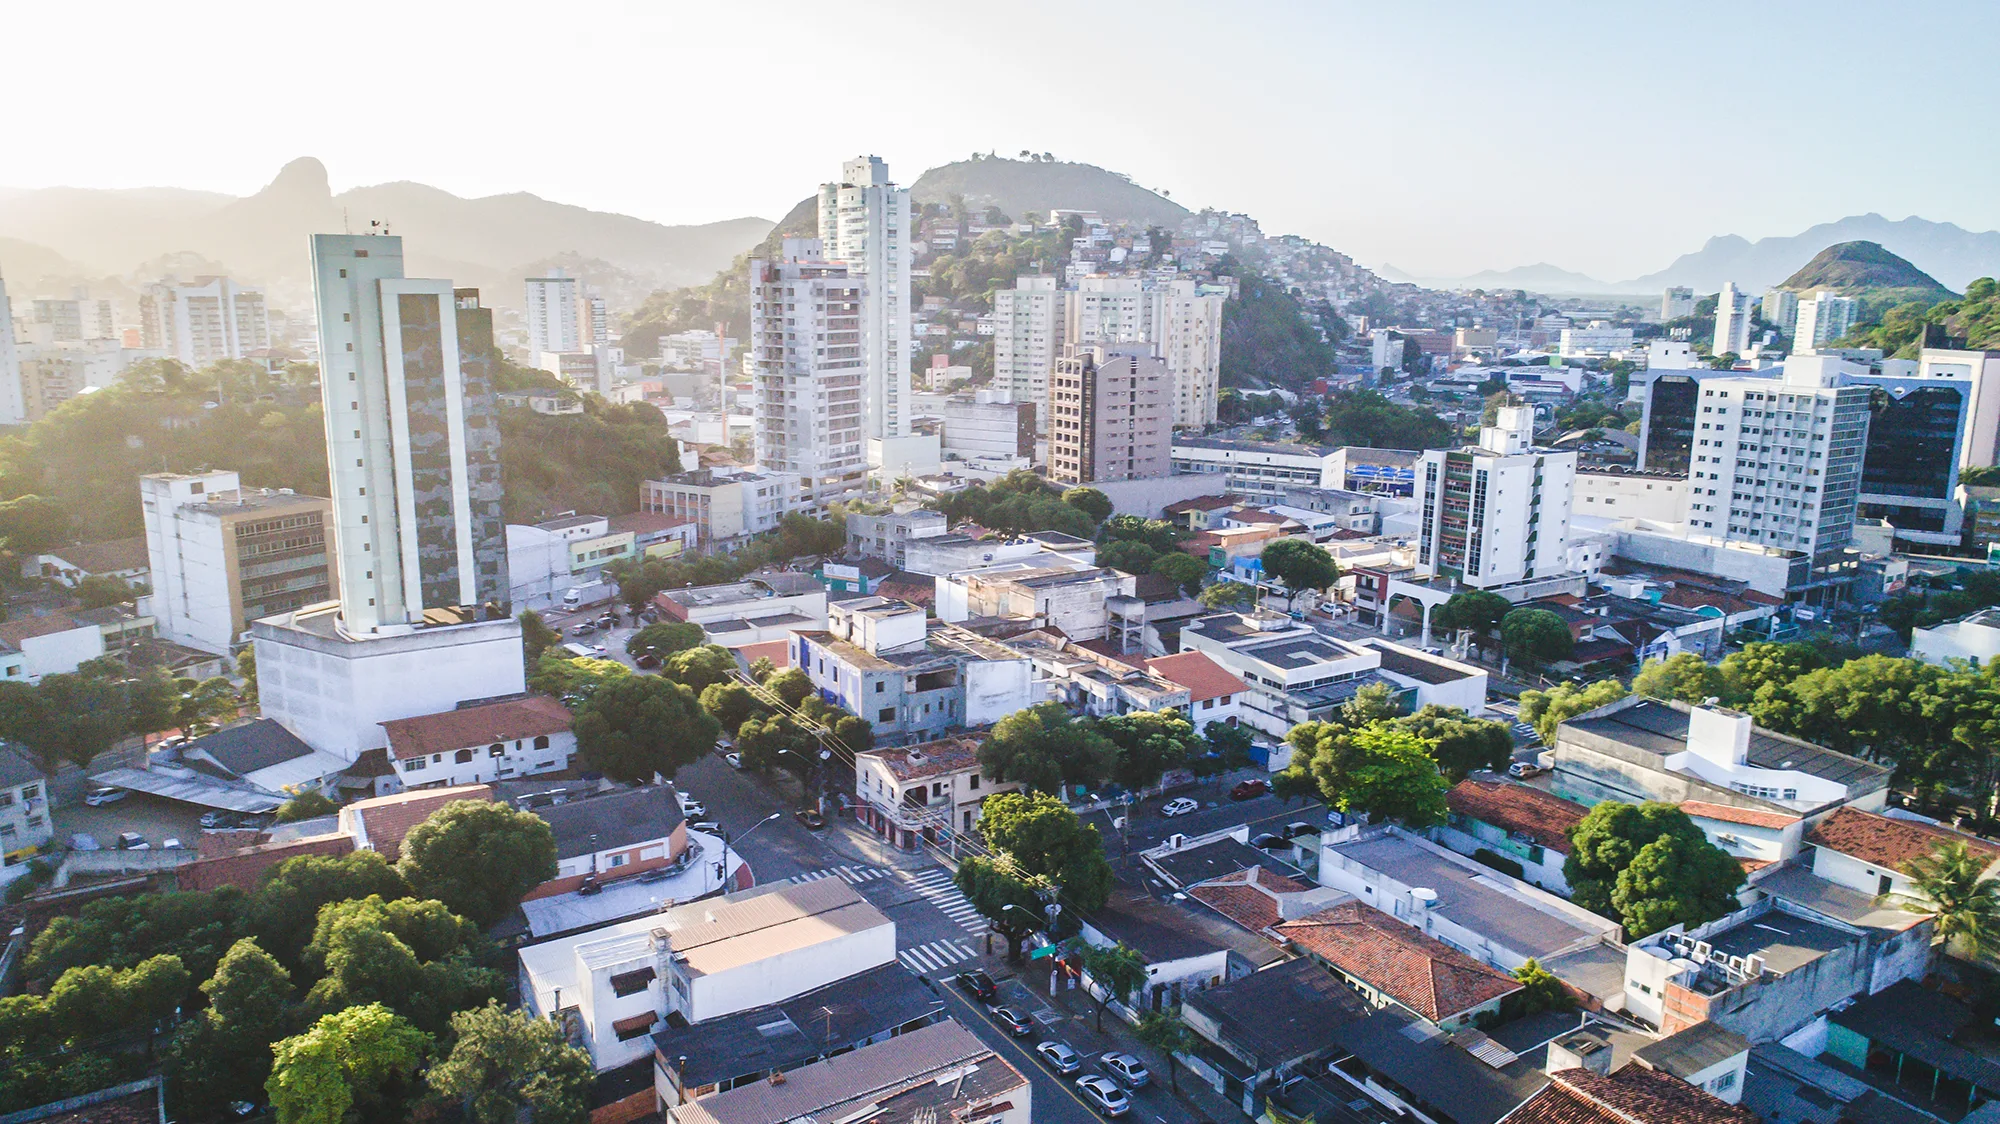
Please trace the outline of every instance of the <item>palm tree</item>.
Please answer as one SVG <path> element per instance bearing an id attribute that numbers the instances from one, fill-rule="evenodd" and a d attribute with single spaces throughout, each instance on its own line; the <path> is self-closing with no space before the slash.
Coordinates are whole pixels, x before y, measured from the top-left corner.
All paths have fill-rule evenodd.
<path id="1" fill-rule="evenodd" d="M 1906 909 L 1931 915 L 1935 920 L 1936 937 L 1949 952 L 1974 961 L 1992 960 L 2000 955 L 2000 883 L 1983 878 L 1988 862 L 1959 841 L 1940 844 L 1931 854 L 1906 861 L 1902 869 L 1912 880 L 1916 901 L 1903 903 Z"/>

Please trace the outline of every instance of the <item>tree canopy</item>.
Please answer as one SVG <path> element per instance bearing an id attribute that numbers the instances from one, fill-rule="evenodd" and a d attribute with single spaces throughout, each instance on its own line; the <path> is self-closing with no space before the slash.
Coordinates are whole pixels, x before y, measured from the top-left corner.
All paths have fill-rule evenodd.
<path id="1" fill-rule="evenodd" d="M 539 1124 L 582 1124 L 589 1119 L 590 1095 L 595 1073 L 589 1053 L 567 1044 L 559 1024 L 490 1003 L 484 1007 L 459 1012 L 452 1017 L 453 1044 L 448 1055 L 424 1075 L 436 1099 L 461 1106 L 472 1124 L 514 1124 L 525 1117 Z"/>
<path id="2" fill-rule="evenodd" d="M 1508 724 L 1492 720 L 1473 718 L 1460 708 L 1428 704 L 1415 713 L 1397 720 L 1397 725 L 1408 730 L 1430 746 L 1430 752 L 1449 782 L 1455 784 L 1474 770 L 1504 770 L 1510 761 L 1513 749 L 1512 731 Z"/>
<path id="3" fill-rule="evenodd" d="M 580 755 L 589 766 L 622 783 L 635 784 L 648 782 L 657 774 L 670 778 L 682 767 L 694 763 L 713 748 L 721 729 L 716 720 L 701 708 L 695 689 L 665 677 L 628 675 L 610 680 L 577 707 L 574 725 Z M 701 648 L 677 654 L 676 660 L 701 652 Z"/>
<path id="4" fill-rule="evenodd" d="M 1394 819 L 1416 828 L 1443 822 L 1447 813 L 1444 795 L 1449 786 L 1431 754 L 1431 744 L 1395 720 L 1376 720 L 1358 727 L 1318 722 L 1303 723 L 1288 732 L 1286 740 L 1295 754 L 1285 773 L 1311 778 L 1318 792 L 1331 805 L 1344 812 L 1363 813 L 1375 819 Z"/>
<path id="5" fill-rule="evenodd" d="M 1567 624 L 1557 615 L 1546 610 L 1523 607 L 1510 611 L 1500 622 L 1500 635 L 1508 653 L 1512 658 L 1538 664 L 1545 664 L 1568 658 L 1574 647 L 1574 638 Z"/>
<path id="6" fill-rule="evenodd" d="M 1598 680 L 1582 687 L 1569 683 L 1560 683 L 1548 690 L 1529 690 L 1522 693 L 1519 703 L 1519 719 L 1532 726 L 1545 744 L 1553 744 L 1558 726 L 1563 722 L 1626 697 L 1630 693 L 1624 684 L 1614 679 Z"/>
<path id="7" fill-rule="evenodd" d="M 1012 713 L 998 721 L 979 749 L 978 758 L 985 773 L 997 780 L 1016 781 L 1035 792 L 1058 793 L 1065 784 L 1096 784 L 1108 775 L 1118 760 L 1118 747 L 1060 703 L 1049 702 Z"/>
<path id="8" fill-rule="evenodd" d="M 511 913 L 528 891 L 557 875 L 556 843 L 547 822 L 533 812 L 517 810 L 500 801 L 462 800 L 448 803 L 409 831 L 402 844 L 398 870 L 418 895 L 439 900 L 456 913 L 484 928 Z"/>
<path id="9" fill-rule="evenodd" d="M 1087 911 L 1101 907 L 1108 898 L 1113 877 L 1097 827 L 1082 822 L 1059 798 L 1045 793 L 1008 792 L 988 797 L 985 803 L 980 826 L 991 849 L 1029 878 L 1045 879 L 1057 887 L 1069 908 Z"/>
<path id="10" fill-rule="evenodd" d="M 1302 539 L 1280 539 L 1266 546 L 1260 558 L 1264 571 L 1282 582 L 1287 592 L 1289 607 L 1300 593 L 1323 590 L 1331 586 L 1339 579 L 1340 571 L 1329 552 L 1316 544 Z"/>
<path id="11" fill-rule="evenodd" d="M 1736 907 L 1735 891 L 1744 881 L 1744 871 L 1735 859 L 1708 842 L 1702 831 L 1677 805 L 1655 802 L 1636 805 L 1608 800 L 1595 806 L 1569 833 L 1572 849 L 1563 867 L 1575 904 L 1621 922 L 1632 941 L 1677 923 L 1694 926 L 1724 915 Z"/>

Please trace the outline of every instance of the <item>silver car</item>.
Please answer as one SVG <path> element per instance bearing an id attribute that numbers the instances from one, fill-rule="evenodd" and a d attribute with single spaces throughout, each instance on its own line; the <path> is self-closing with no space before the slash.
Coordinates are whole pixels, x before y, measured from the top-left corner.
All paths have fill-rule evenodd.
<path id="1" fill-rule="evenodd" d="M 1090 1073 L 1077 1079 L 1076 1084 L 1083 1096 L 1108 1117 L 1116 1117 L 1124 1115 L 1131 1110 L 1131 1101 L 1120 1087 L 1108 1078 Z"/>
<path id="2" fill-rule="evenodd" d="M 1104 1068 L 1133 1088 L 1145 1086 L 1150 1083 L 1150 1073 L 1142 1061 L 1132 1054 L 1120 1052 L 1108 1052 L 1099 1059 Z"/>
<path id="3" fill-rule="evenodd" d="M 1046 1040 L 1035 1045 L 1035 1051 L 1059 1074 L 1065 1075 L 1079 1071 L 1082 1065 L 1082 1058 L 1076 1051 L 1065 1043 L 1054 1040 Z"/>

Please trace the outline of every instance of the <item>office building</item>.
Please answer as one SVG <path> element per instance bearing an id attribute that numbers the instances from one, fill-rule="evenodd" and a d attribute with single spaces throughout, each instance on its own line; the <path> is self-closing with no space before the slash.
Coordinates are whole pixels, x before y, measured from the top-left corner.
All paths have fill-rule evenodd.
<path id="1" fill-rule="evenodd" d="M 1487 588 L 1565 572 L 1577 454 L 1536 447 L 1532 445 L 1534 412 L 1531 406 L 1501 406 L 1494 425 L 1482 427 L 1479 445 L 1452 450 L 1426 450 L 1419 466 L 1416 496 L 1422 511 L 1417 565 L 1435 575 L 1449 575 L 1472 587 Z"/>
<path id="2" fill-rule="evenodd" d="M 226 277 L 203 277 L 188 285 L 169 280 L 147 286 L 140 294 L 141 345 L 148 350 L 162 351 L 188 368 L 198 368 L 224 360 L 240 359 L 272 345 L 264 292 L 259 288 L 241 285 Z"/>
<path id="3" fill-rule="evenodd" d="M 707 468 L 641 483 L 641 511 L 693 520 L 698 544 L 732 545 L 739 539 L 774 529 L 786 514 L 799 509 L 799 479 L 796 474 L 749 471 L 726 474 Z"/>
<path id="4" fill-rule="evenodd" d="M 1715 317 L 1715 331 L 1711 350 L 1714 355 L 1732 354 L 1740 357 L 1749 350 L 1751 320 L 1748 294 L 1739 291 L 1733 282 L 1725 282 L 1718 296 Z"/>
<path id="5" fill-rule="evenodd" d="M 1885 520 L 1894 527 L 1896 539 L 1954 548 L 1959 545 L 1965 512 L 1958 496 L 1959 469 L 1970 419 L 1971 382 L 1970 378 L 1906 376 L 1874 372 L 1843 362 L 1845 384 L 1870 387 L 1869 424 L 1858 511 L 1860 518 Z M 1786 364 L 1788 369 L 1816 357 L 1796 356 Z"/>
<path id="6" fill-rule="evenodd" d="M 525 311 L 529 350 L 531 360 L 543 353 L 571 353 L 581 351 L 586 340 L 580 328 L 577 281 L 557 270 L 547 277 L 529 278 L 525 281 Z"/>
<path id="7" fill-rule="evenodd" d="M 1761 319 L 1789 336 L 1793 333 L 1798 318 L 1799 300 L 1798 294 L 1782 288 L 1772 288 L 1763 295 L 1759 314 Z"/>
<path id="8" fill-rule="evenodd" d="M 1073 350 L 1058 362 L 1051 378 L 1049 479 L 1062 485 L 1168 476 L 1171 467 L 1172 379 L 1164 360 L 1151 355 L 1126 353 L 1097 346 Z"/>
<path id="9" fill-rule="evenodd" d="M 1860 494 L 1872 388 L 1846 384 L 1839 360 L 1794 356 L 1782 378 L 1721 377 L 1701 381 L 1689 483 L 1688 525 L 1691 535 L 1736 547 L 1805 555 L 1818 567 L 1827 556 L 1850 546 Z"/>
<path id="10" fill-rule="evenodd" d="M 1700 396 L 1699 385 L 1708 371 L 1690 368 L 1683 370 L 1666 370 L 1656 374 L 1649 370 L 1641 398 L 1642 423 L 1638 467 L 1646 472 L 1686 475 L 1692 460 Z"/>
<path id="11" fill-rule="evenodd" d="M 845 161 L 840 182 L 822 185 L 819 198 L 819 241 L 826 261 L 842 265 L 859 290 L 859 357 L 863 379 L 864 431 L 866 438 L 888 442 L 910 435 L 910 271 L 912 258 L 909 191 L 890 182 L 886 164 L 875 156 Z"/>
<path id="12" fill-rule="evenodd" d="M 1664 321 L 1678 320 L 1693 315 L 1696 303 L 1693 289 L 1686 287 L 1669 287 L 1664 291 L 1661 308 L 1660 318 Z"/>
<path id="13" fill-rule="evenodd" d="M 1063 353 L 1067 294 L 1059 290 L 1055 276 L 1024 276 L 1017 278 L 1014 288 L 997 290 L 994 295 L 994 372 L 992 387 L 1010 389 L 1016 401 L 1035 405 L 1037 429 L 1046 429 L 1047 380 L 1057 358 Z"/>
<path id="14" fill-rule="evenodd" d="M 868 470 L 867 451 L 869 379 L 865 283 L 845 266 L 824 260 L 818 239 L 784 239 L 780 261 L 753 260 L 750 264 L 751 354 L 754 365 L 754 447 L 759 468 L 797 476 L 800 506 L 811 511 L 861 490 Z"/>
<path id="15" fill-rule="evenodd" d="M 1797 316 L 1793 338 L 1795 351 L 1808 351 L 1829 345 L 1845 337 L 1854 324 L 1858 309 L 1857 301 L 1826 291 L 1818 291 L 1812 297 L 1797 301 Z"/>
<path id="16" fill-rule="evenodd" d="M 26 409 L 23 396 L 20 363 L 10 300 L 7 293 L 4 276 L 0 276 L 0 424 L 8 425 L 19 424 L 26 420 Z"/>
<path id="17" fill-rule="evenodd" d="M 331 501 L 280 490 L 243 488 L 235 471 L 213 471 L 190 475 L 163 473 L 142 476 L 139 482 L 152 593 L 151 606 L 158 634 L 176 643 L 219 655 L 227 655 L 243 640 L 251 621 L 329 600 L 335 589 Z"/>
<path id="18" fill-rule="evenodd" d="M 2000 350 L 1965 350 L 1925 347 L 1919 351 L 1917 374 L 1920 378 L 1948 378 L 1965 380 L 1969 389 L 1961 457 L 1963 466 L 1990 466 L 2000 462 Z"/>

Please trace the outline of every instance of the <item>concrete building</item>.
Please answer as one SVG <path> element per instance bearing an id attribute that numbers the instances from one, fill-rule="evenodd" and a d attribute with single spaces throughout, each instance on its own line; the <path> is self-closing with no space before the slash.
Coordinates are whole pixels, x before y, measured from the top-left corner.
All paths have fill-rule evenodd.
<path id="1" fill-rule="evenodd" d="M 969 394 L 955 395 L 945 402 L 940 451 L 945 458 L 989 462 L 997 469 L 1001 465 L 1025 467 L 1033 461 L 1035 454 L 1038 409 L 1046 409 L 1047 396 L 1026 400 L 1015 390 L 982 388 Z M 1037 377 L 1046 390 L 1047 372 Z"/>
<path id="2" fill-rule="evenodd" d="M 1332 973 L 1374 1008 L 1398 1007 L 1439 1028 L 1451 1030 L 1470 1025 L 1483 1015 L 1497 1015 L 1501 1001 L 1521 988 L 1518 981 L 1441 940 L 1366 903 L 1350 900 L 1300 918 L 1281 921 L 1274 932 L 1307 958 Z"/>
<path id="3" fill-rule="evenodd" d="M 1048 379 L 1064 349 L 1066 322 L 1066 294 L 1059 289 L 1054 276 L 1020 276 L 1012 289 L 999 289 L 994 294 L 994 374 L 991 387 L 1010 391 L 1014 402 L 1030 405 L 1037 415 L 1033 423 L 1038 430 L 1046 427 Z M 948 420 L 946 436 L 948 444 L 952 437 Z"/>
<path id="4" fill-rule="evenodd" d="M 1962 465 L 1967 466 L 1990 466 L 2000 462 L 2000 350 L 1957 350 L 1925 347 L 1919 351 L 1917 378 L 1962 378 L 1970 387 L 1962 449 Z"/>
<path id="5" fill-rule="evenodd" d="M 557 270 L 550 276 L 526 279 L 524 309 L 528 341 L 528 351 L 531 357 L 546 353 L 579 352 L 586 341 L 580 331 L 578 319 L 578 281 Z"/>
<path id="6" fill-rule="evenodd" d="M 822 260 L 819 240 L 786 239 L 778 262 L 755 259 L 750 263 L 751 329 L 750 357 L 754 365 L 755 452 L 760 469 L 797 477 L 800 508 L 816 513 L 833 500 L 858 494 L 868 473 L 867 439 L 873 435 L 868 412 L 878 373 L 870 365 L 878 356 L 867 334 L 879 307 L 868 303 L 867 282 L 844 265 Z M 907 399 L 907 374 L 905 370 L 903 400 Z"/>
<path id="7" fill-rule="evenodd" d="M 1965 458 L 1972 429 L 1973 380 L 1943 371 L 1927 376 L 1841 364 L 1843 384 L 1870 388 L 1868 432 L 1857 509 L 1858 518 L 1887 520 L 1899 541 L 1956 549 L 1961 542 L 1965 511 L 1959 495 L 1959 469 Z M 1787 368 L 1810 361 L 1801 356 L 1788 362 Z"/>
<path id="8" fill-rule="evenodd" d="M 1762 299 L 1759 314 L 1762 320 L 1777 327 L 1789 335 L 1793 333 L 1797 324 L 1800 301 L 1797 293 L 1781 288 L 1773 288 L 1766 291 Z M 1794 350 L 1803 346 L 1794 338 Z"/>
<path id="9" fill-rule="evenodd" d="M 6 289 L 4 276 L 0 276 L 0 424 L 13 425 L 27 421 L 26 407 L 22 392 L 21 368 L 11 302 Z"/>
<path id="10" fill-rule="evenodd" d="M 1217 490 L 1257 497 L 1280 498 L 1292 487 L 1339 489 L 1347 487 L 1339 465 L 1339 449 L 1333 447 L 1178 436 L 1173 440 L 1171 452 L 1173 470 L 1177 473 L 1205 473 L 1222 475 Z"/>
<path id="11" fill-rule="evenodd" d="M 965 533 L 949 532 L 941 535 L 911 538 L 906 548 L 906 560 L 903 568 L 917 574 L 940 577 L 1006 563 L 1022 563 L 1029 569 L 1055 567 L 1086 568 L 1095 565 L 1096 549 L 1092 542 L 1053 532 L 1045 532 L 1004 540 L 993 538 L 975 538 Z M 965 619 L 962 615 L 945 619 Z"/>
<path id="12" fill-rule="evenodd" d="M 1986 667 L 2000 657 L 2000 610 L 1986 608 L 1958 619 L 1926 628 L 1913 628 L 1909 653 L 1911 657 L 1942 666 L 1961 661 L 1974 667 Z"/>
<path id="13" fill-rule="evenodd" d="M 805 671 L 822 697 L 873 723 L 877 744 L 898 745 L 934 740 L 953 730 L 984 726 L 1045 699 L 1030 660 L 1000 644 L 948 623 L 927 621 L 923 609 L 875 596 L 840 601 L 829 606 L 827 629 L 793 632 L 790 664 Z"/>
<path id="14" fill-rule="evenodd" d="M 699 469 L 641 483 L 640 510 L 693 520 L 697 540 L 704 548 L 729 547 L 746 537 L 776 529 L 784 515 L 801 509 L 800 476 L 791 472 L 743 471 L 726 473 L 719 470 Z"/>
<path id="15" fill-rule="evenodd" d="M 1533 410 L 1529 407 L 1501 407 L 1495 425 L 1482 428 L 1479 446 L 1424 452 L 1418 476 L 1417 499 L 1423 511 L 1417 565 L 1436 575 L 1448 575 L 1476 589 L 1565 574 L 1576 454 L 1533 447 Z"/>
<path id="16" fill-rule="evenodd" d="M 898 748 L 873 749 L 855 755 L 856 794 L 863 803 L 858 814 L 870 828 L 905 849 L 916 849 L 922 841 L 948 845 L 955 834 L 970 834 L 979 820 L 984 799 L 993 794 L 1021 790 L 1019 781 L 1000 781 L 984 773 L 977 759 L 980 738 L 959 736 Z"/>
<path id="17" fill-rule="evenodd" d="M 1153 331 L 1156 353 L 1163 358 L 1173 379 L 1173 427 L 1198 428 L 1214 424 L 1217 419 L 1225 293 L 1203 291 L 1193 280 L 1174 280 L 1154 290 Z"/>
<path id="18" fill-rule="evenodd" d="M 823 184 L 819 192 L 818 233 L 826 261 L 843 264 L 846 275 L 859 283 L 858 348 L 864 437 L 890 443 L 910 435 L 910 273 L 912 257 L 909 190 L 891 183 L 886 164 L 877 156 L 844 161 L 839 182 Z M 839 331 L 843 328 L 801 326 L 810 331 Z M 890 447 L 884 447 L 894 462 L 905 458 Z M 753 346 L 762 351 L 767 345 L 758 345 L 753 314 Z"/>
<path id="19" fill-rule="evenodd" d="M 1581 470 L 1576 473 L 1571 516 L 1604 519 L 1635 518 L 1662 523 L 1681 523 L 1685 521 L 1691 487 L 1685 474 L 1605 470 L 1593 471 Z"/>
<path id="20" fill-rule="evenodd" d="M 530 696 L 469 704 L 444 712 L 383 722 L 389 758 L 395 770 L 396 789 L 428 789 L 508 780 L 564 770 L 574 754 L 576 743 L 569 710 L 557 700 L 544 696 Z"/>
<path id="21" fill-rule="evenodd" d="M 654 604 L 664 620 L 683 621 L 700 625 L 708 642 L 732 648 L 782 638 L 794 629 L 816 629 L 825 627 L 828 609 L 827 591 L 815 582 L 801 592 L 782 592 L 769 584 L 755 579 L 717 585 L 668 590 L 655 595 Z"/>
<path id="22" fill-rule="evenodd" d="M 1797 301 L 1796 321 L 1793 336 L 1795 351 L 1809 351 L 1830 345 L 1844 337 L 1852 327 L 1858 313 L 1858 302 L 1851 298 L 1840 296 L 1829 291 L 1818 291 L 1811 297 Z"/>
<path id="23" fill-rule="evenodd" d="M 1725 282 L 1718 296 L 1716 312 L 1715 329 L 1711 350 L 1713 355 L 1733 354 L 1740 357 L 1748 353 L 1751 327 L 1750 296 L 1738 289 L 1733 282 Z"/>
<path id="24" fill-rule="evenodd" d="M 938 537 L 948 533 L 947 519 L 942 513 L 923 509 L 883 515 L 851 514 L 847 516 L 848 553 L 855 556 L 882 559 L 898 569 L 906 568 L 909 545 L 912 541 Z"/>
<path id="25" fill-rule="evenodd" d="M 1120 596 L 1132 597 L 1136 590 L 1136 578 L 1113 569 L 1098 567 L 1075 567 L 1066 560 L 1058 566 L 1038 567 L 1032 562 L 1010 562 L 937 578 L 937 612 L 940 619 L 954 622 L 989 617 L 1026 622 L 1037 628 L 1054 628 L 1075 641 L 1103 640 L 1111 630 L 1109 601 Z"/>
<path id="26" fill-rule="evenodd" d="M 48 675 L 74 673 L 82 663 L 113 653 L 122 652 L 154 636 L 154 618 L 125 604 L 90 610 L 57 611 L 0 622 L 0 680 L 35 683 Z"/>
<path id="27" fill-rule="evenodd" d="M 1475 857 L 1482 851 L 1513 861 L 1521 866 L 1520 878 L 1537 887 L 1567 897 L 1570 891 L 1562 869 L 1572 847 L 1567 833 L 1587 814 L 1590 808 L 1531 786 L 1490 775 L 1474 775 L 1458 783 L 1447 793 L 1448 823 L 1430 830 L 1432 840 L 1460 854 Z"/>
<path id="28" fill-rule="evenodd" d="M 10 747 L 0 747 L 0 882 L 9 882 L 21 873 L 20 868 L 54 837 L 45 780 L 38 767 L 28 755 Z"/>
<path id="29" fill-rule="evenodd" d="M 1058 361 L 1051 379 L 1049 420 L 1050 434 L 1049 479 L 1056 484 L 1076 484 L 1166 476 L 1171 469 L 1172 379 L 1163 360 L 1150 356 L 1091 347 L 1076 349 Z"/>
<path id="30" fill-rule="evenodd" d="M 271 348 L 272 343 L 264 292 L 261 288 L 241 285 L 226 277 L 204 277 L 185 285 L 169 280 L 147 286 L 140 294 L 141 347 L 163 353 L 190 368 L 199 368 L 222 360 L 247 358 L 252 352 Z"/>
<path id="31" fill-rule="evenodd" d="M 141 476 L 139 483 L 152 594 L 149 602 L 160 635 L 176 643 L 224 656 L 244 641 L 251 621 L 329 600 L 334 594 L 336 564 L 332 539 L 333 506 L 328 499 L 293 494 L 290 490 L 245 489 L 234 471 L 214 471 L 190 475 L 164 473 Z"/>
<path id="32" fill-rule="evenodd" d="M 1693 315 L 1696 302 L 1693 290 L 1687 287 L 1668 287 L 1663 293 L 1660 315 L 1662 321 L 1677 320 Z"/>

